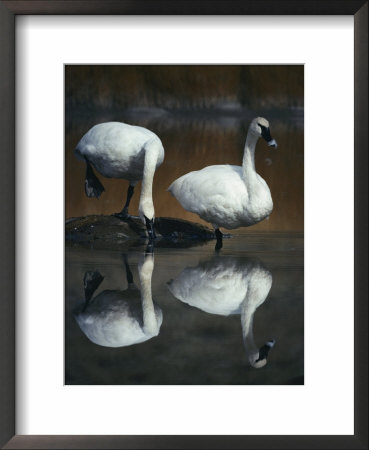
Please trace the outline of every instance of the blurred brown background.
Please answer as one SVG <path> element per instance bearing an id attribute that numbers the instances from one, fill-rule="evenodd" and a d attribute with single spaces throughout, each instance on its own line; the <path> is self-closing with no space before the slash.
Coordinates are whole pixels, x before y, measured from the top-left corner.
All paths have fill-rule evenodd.
<path id="1" fill-rule="evenodd" d="M 120 121 L 149 128 L 161 138 L 165 151 L 165 160 L 155 174 L 153 194 L 156 216 L 177 217 L 204 223 L 195 215 L 184 210 L 178 202 L 166 190 L 172 181 L 185 173 L 213 164 L 241 164 L 245 140 L 249 123 L 256 115 L 269 119 L 272 137 L 280 144 L 277 150 L 271 149 L 260 139 L 256 151 L 256 170 L 266 181 L 270 188 L 274 203 L 274 209 L 269 219 L 251 227 L 248 231 L 303 231 L 304 217 L 304 144 L 303 122 L 304 70 L 302 65 L 204 66 L 144 66 L 116 65 L 112 66 L 68 65 L 65 69 L 65 213 L 67 218 L 93 214 L 110 214 L 121 210 L 125 199 L 128 181 L 107 179 L 97 173 L 106 190 L 99 199 L 88 199 L 84 192 L 85 164 L 74 157 L 73 150 L 82 136 L 95 124 L 108 121 Z M 130 206 L 130 214 L 137 214 L 140 185 L 138 185 Z"/>

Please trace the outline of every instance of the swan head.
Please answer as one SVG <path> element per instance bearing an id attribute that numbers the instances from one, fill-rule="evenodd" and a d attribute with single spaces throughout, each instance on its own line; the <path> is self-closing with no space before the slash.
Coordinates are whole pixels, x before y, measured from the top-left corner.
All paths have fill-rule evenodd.
<path id="1" fill-rule="evenodd" d="M 249 357 L 249 361 L 252 367 L 256 368 L 260 368 L 264 367 L 267 363 L 267 357 L 269 352 L 271 348 L 273 348 L 275 344 L 275 340 L 269 340 L 258 350 L 260 351 L 253 352 Z"/>
<path id="2" fill-rule="evenodd" d="M 270 146 L 274 148 L 277 148 L 278 144 L 277 143 L 272 137 L 270 133 L 269 123 L 266 119 L 261 117 L 256 117 L 251 123 L 249 129 L 249 131 L 259 137 L 262 137 L 268 144 L 268 146 Z"/>

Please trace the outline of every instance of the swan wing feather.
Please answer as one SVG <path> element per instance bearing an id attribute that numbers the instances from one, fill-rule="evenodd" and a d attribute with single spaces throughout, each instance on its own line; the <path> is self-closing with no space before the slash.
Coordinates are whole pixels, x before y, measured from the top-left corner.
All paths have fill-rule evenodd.
<path id="1" fill-rule="evenodd" d="M 209 222 L 231 228 L 238 226 L 240 214 L 242 216 L 244 212 L 244 208 L 248 200 L 248 194 L 242 176 L 242 168 L 239 166 L 225 165 L 210 166 L 198 171 L 191 172 L 174 181 L 168 190 L 173 194 L 185 209 L 199 215 L 200 217 Z"/>
<path id="2" fill-rule="evenodd" d="M 160 139 L 151 131 L 142 127 L 129 125 L 124 123 L 114 122 L 109 122 L 96 125 L 89 130 L 82 138 L 75 149 L 76 157 L 88 159 L 101 174 L 107 177 L 141 179 L 145 157 L 144 145 L 149 141 L 157 141 L 161 150 L 158 160 L 157 167 L 163 161 L 164 153 Z"/>

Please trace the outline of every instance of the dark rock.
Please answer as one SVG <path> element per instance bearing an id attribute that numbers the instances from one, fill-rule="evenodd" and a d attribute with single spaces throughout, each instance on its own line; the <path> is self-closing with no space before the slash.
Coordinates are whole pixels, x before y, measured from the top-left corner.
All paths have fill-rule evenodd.
<path id="1" fill-rule="evenodd" d="M 140 245 L 146 238 L 146 229 L 139 217 L 133 216 L 127 219 L 121 219 L 114 216 L 94 215 L 76 218 L 66 219 L 65 232 L 66 245 L 75 245 L 90 246 L 97 248 L 125 249 L 129 246 Z M 211 239 L 214 239 L 214 234 L 211 229 L 199 224 L 184 220 L 170 218 L 160 217 L 155 219 L 155 229 L 157 237 L 155 243 L 155 247 L 187 247 L 200 245 Z"/>
<path id="2" fill-rule="evenodd" d="M 207 240 L 214 239 L 214 232 L 210 229 L 200 224 L 199 224 L 184 220 L 163 217 L 155 218 L 155 229 L 157 233 L 166 238 L 175 239 L 184 239 Z"/>

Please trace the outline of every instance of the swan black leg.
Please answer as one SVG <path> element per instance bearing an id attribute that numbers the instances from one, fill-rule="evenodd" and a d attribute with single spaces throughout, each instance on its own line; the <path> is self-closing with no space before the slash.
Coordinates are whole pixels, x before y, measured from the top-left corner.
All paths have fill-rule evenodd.
<path id="1" fill-rule="evenodd" d="M 151 240 L 150 239 L 145 249 L 145 256 L 149 255 L 153 255 L 154 251 L 154 242 Z"/>
<path id="2" fill-rule="evenodd" d="M 84 276 L 83 282 L 84 282 L 85 303 L 82 311 L 85 311 L 94 293 L 101 283 L 103 281 L 104 277 L 97 271 L 87 271 Z"/>
<path id="3" fill-rule="evenodd" d="M 105 190 L 103 186 L 95 174 L 89 161 L 86 159 L 86 164 L 85 187 L 85 192 L 88 198 L 89 197 L 94 197 L 99 198 L 103 191 Z"/>
<path id="4" fill-rule="evenodd" d="M 217 229 L 219 228 L 215 229 L 215 234 L 217 241 L 216 243 L 215 250 L 218 251 L 222 248 L 222 239 L 223 235 L 219 229 Z"/>
<path id="5" fill-rule="evenodd" d="M 126 202 L 121 212 L 113 214 L 115 216 L 121 219 L 126 219 L 130 217 L 129 213 L 128 215 L 128 210 L 130 202 L 134 192 L 134 187 L 133 185 L 129 185 L 127 193 Z"/>

